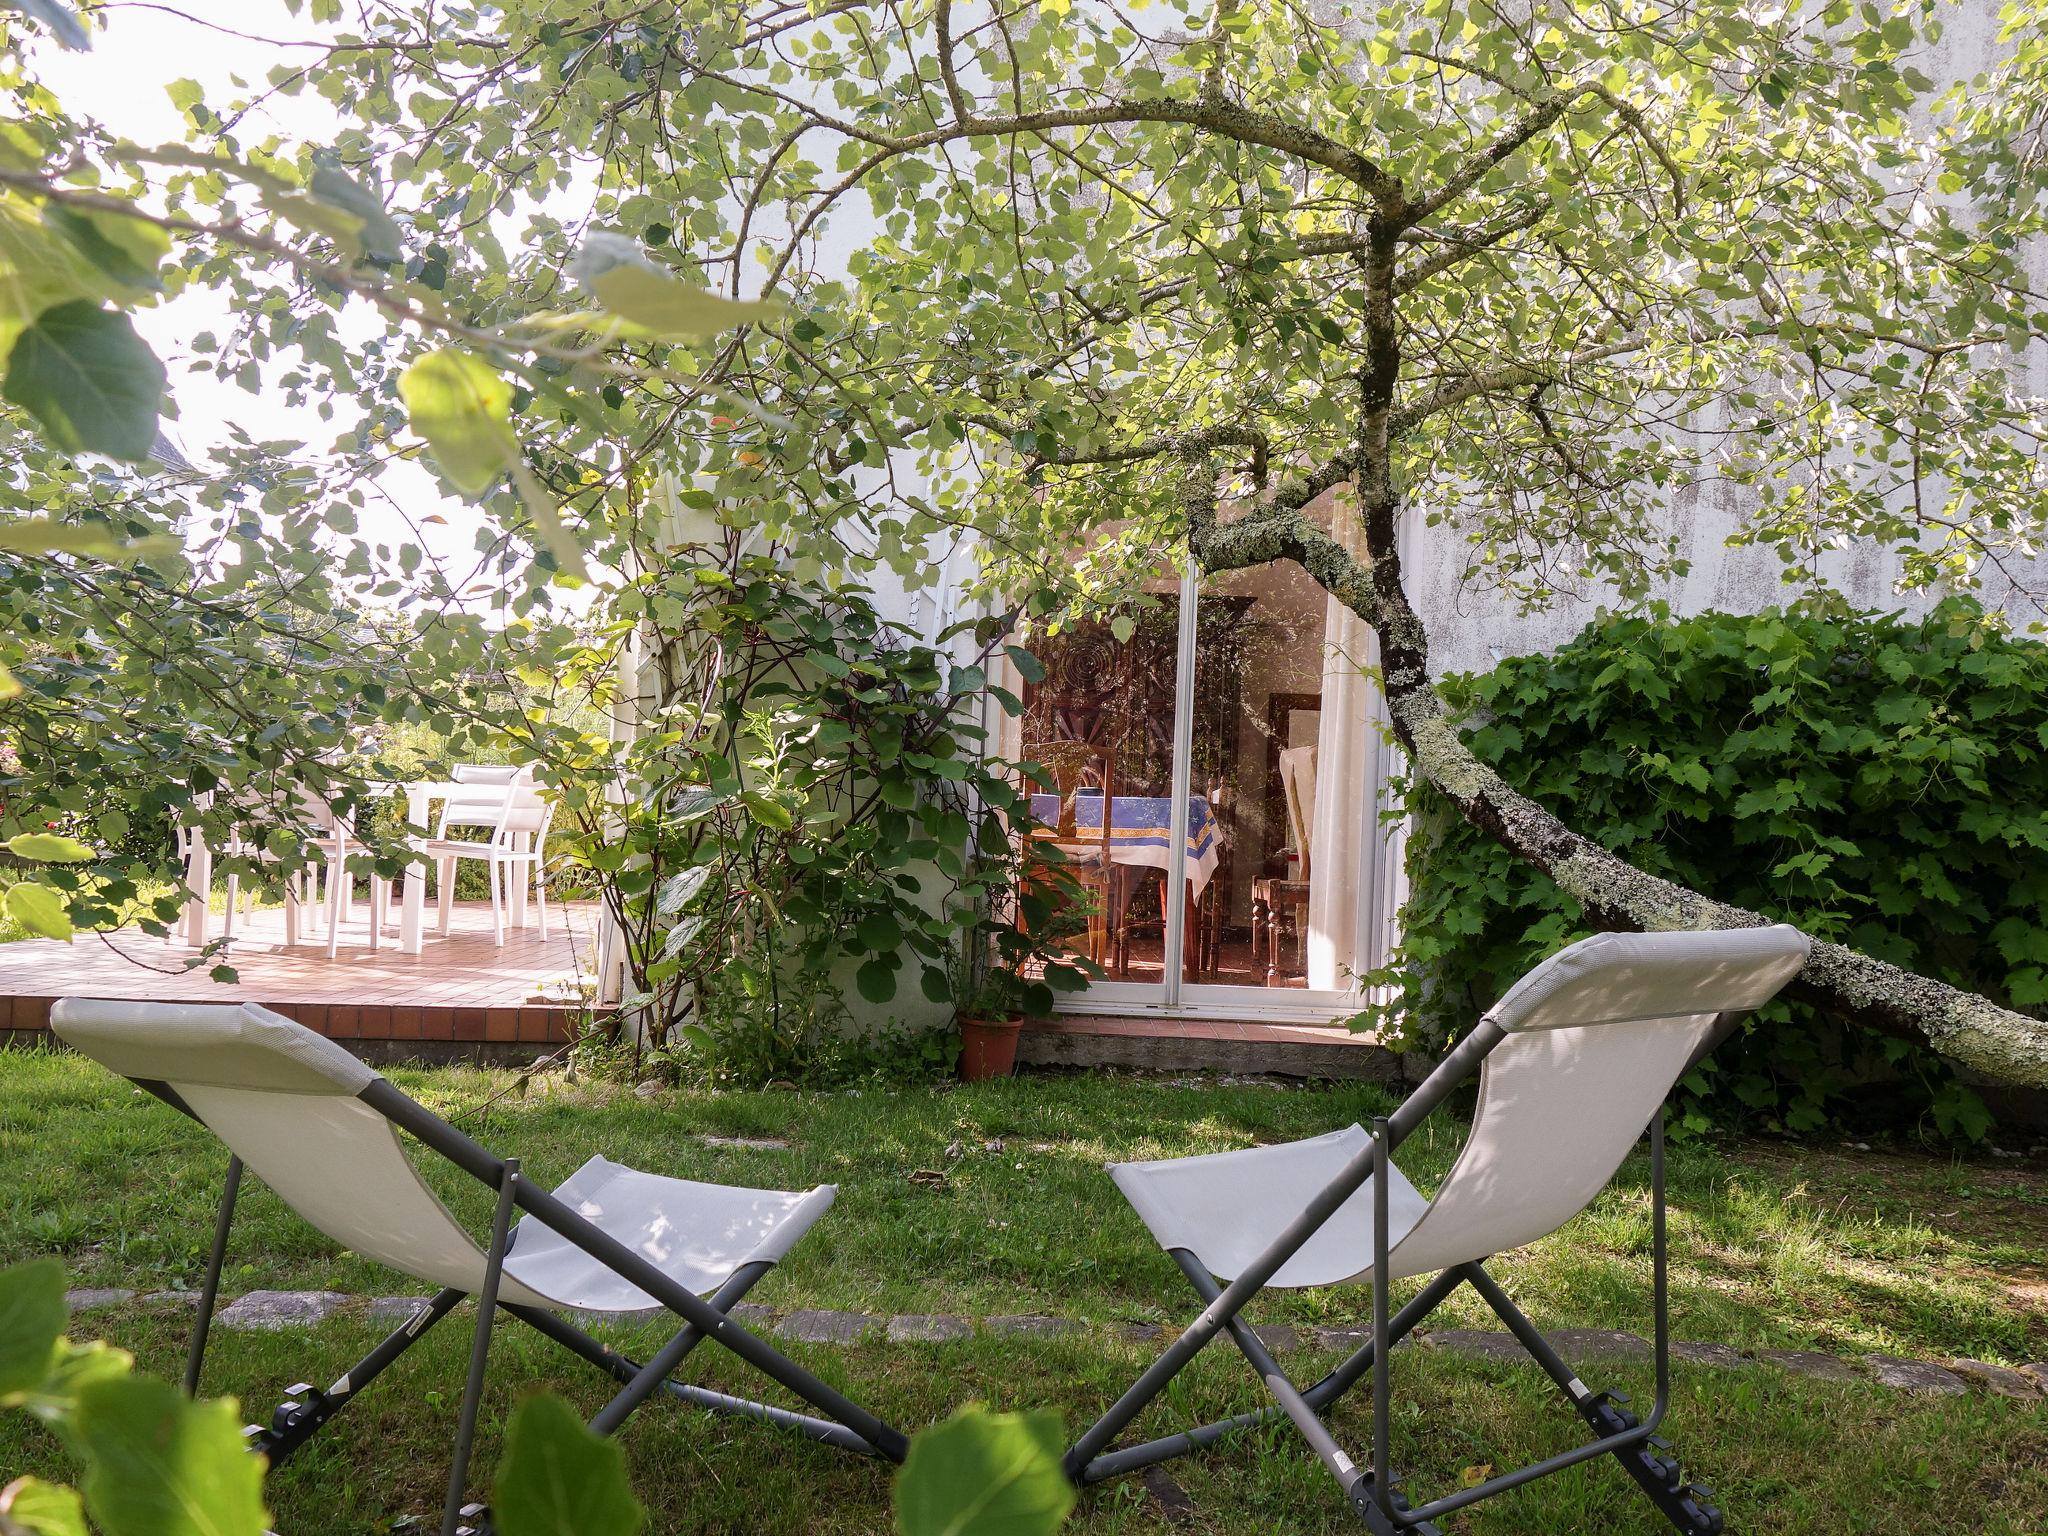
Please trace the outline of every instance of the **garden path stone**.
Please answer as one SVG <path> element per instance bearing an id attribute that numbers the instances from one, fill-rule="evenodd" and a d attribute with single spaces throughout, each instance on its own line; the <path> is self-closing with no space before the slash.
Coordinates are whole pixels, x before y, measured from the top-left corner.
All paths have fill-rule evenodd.
<path id="1" fill-rule="evenodd" d="M 137 1294 L 134 1290 L 117 1288 L 84 1288 L 66 1291 L 65 1300 L 68 1310 L 78 1312 L 125 1304 L 135 1299 Z"/>
<path id="2" fill-rule="evenodd" d="M 707 1134 L 697 1138 L 704 1146 L 753 1150 L 789 1150 L 792 1144 L 785 1140 L 774 1138 L 733 1137 Z"/>
<path id="3" fill-rule="evenodd" d="M 1552 1346 L 1569 1361 L 1584 1359 L 1621 1359 L 1645 1357 L 1652 1353 L 1652 1346 L 1641 1337 L 1625 1331 L 1601 1329 L 1557 1329 L 1544 1335 Z"/>
<path id="4" fill-rule="evenodd" d="M 1847 1382 L 1870 1379 L 1895 1390 L 1950 1396 L 1966 1393 L 1973 1382 L 1995 1395 L 2028 1400 L 2048 1394 L 2048 1361 L 2012 1368 L 1964 1358 L 1943 1364 L 1877 1354 L 1862 1361 L 1869 1378 L 1849 1360 L 1814 1350 L 1760 1349 L 1747 1353 L 1719 1343 L 1676 1341 L 1670 1346 L 1673 1358 L 1709 1368 L 1737 1369 L 1761 1362 L 1810 1378 Z M 782 1316 L 760 1303 L 740 1302 L 729 1315 L 751 1329 L 773 1326 L 779 1336 L 806 1343 L 855 1344 L 880 1327 L 892 1343 L 945 1342 L 970 1336 L 975 1318 L 951 1314 L 912 1314 L 883 1319 L 852 1311 L 802 1308 Z M 313 1325 L 348 1307 L 353 1299 L 340 1293 L 319 1291 L 254 1291 L 222 1307 L 217 1320 L 228 1329 L 269 1330 Z M 1511 1334 L 1487 1330 L 1449 1329 L 1411 1336 L 1423 1344 L 1467 1358 L 1526 1363 L 1529 1358 Z M 1561 1329 L 1545 1335 L 1562 1354 L 1588 1359 L 1642 1358 L 1652 1347 L 1639 1336 L 1621 1330 Z M 1367 1329 L 1327 1327 L 1305 1330 L 1278 1323 L 1253 1330 L 1276 1356 L 1305 1346 L 1350 1353 L 1370 1339 Z M 161 1291 L 142 1294 L 124 1288 L 83 1288 L 66 1292 L 67 1303 L 75 1312 L 136 1302 L 145 1306 L 197 1306 L 196 1291 Z M 1055 1338 L 1083 1331 L 1088 1324 L 1043 1313 L 986 1317 L 979 1324 L 995 1334 Z M 393 1327 L 427 1308 L 429 1297 L 389 1296 L 369 1299 L 366 1316 L 374 1323 Z M 1143 1344 L 1172 1336 L 1180 1331 L 1145 1321 L 1113 1324 L 1122 1339 Z M 664 1307 L 626 1314 L 589 1314 L 593 1321 L 642 1322 L 670 1316 Z"/>
<path id="5" fill-rule="evenodd" d="M 1878 1380 L 1885 1385 L 1904 1391 L 1933 1395 L 1961 1395 L 1967 1391 L 1966 1383 L 1960 1377 L 1943 1367 L 1933 1363 L 1883 1355 L 1869 1356 L 1868 1364 Z"/>
<path id="6" fill-rule="evenodd" d="M 1191 1526 L 1196 1519 L 1197 1511 L 1195 1504 L 1183 1488 L 1174 1481 L 1161 1466 L 1155 1465 L 1145 1468 L 1142 1477 L 1142 1483 L 1149 1497 L 1158 1507 L 1168 1526 L 1179 1528 Z"/>
<path id="7" fill-rule="evenodd" d="M 1466 1358 L 1519 1362 L 1526 1362 L 1528 1358 L 1517 1341 L 1508 1333 L 1466 1329 L 1437 1330 L 1421 1337 L 1429 1345 Z"/>
<path id="8" fill-rule="evenodd" d="M 944 1342 L 968 1337 L 974 1332 L 972 1319 L 954 1315 L 903 1315 L 890 1318 L 886 1332 L 887 1340 L 896 1343 L 919 1342 Z"/>
<path id="9" fill-rule="evenodd" d="M 1789 1349 L 1760 1349 L 1755 1352 L 1755 1358 L 1791 1373 L 1824 1380 L 1851 1382 L 1863 1379 L 1850 1363 L 1836 1356 L 1816 1351 Z"/>
<path id="10" fill-rule="evenodd" d="M 1265 1325 L 1253 1328 L 1253 1332 L 1270 1353 L 1277 1355 L 1293 1352 L 1300 1347 L 1299 1334 L 1294 1327 L 1287 1325 Z"/>
<path id="11" fill-rule="evenodd" d="M 1948 1369 L 1978 1383 L 1993 1394 L 2008 1397 L 2030 1399 L 2040 1395 L 2041 1389 L 2032 1378 L 2021 1370 L 1965 1358 L 1949 1361 Z"/>
<path id="12" fill-rule="evenodd" d="M 1673 1359 L 1717 1369 L 1738 1369 L 1751 1366 L 1754 1362 L 1733 1347 L 1720 1343 L 1673 1341 L 1668 1348 Z"/>
<path id="13" fill-rule="evenodd" d="M 1313 1342 L 1317 1348 L 1349 1354 L 1355 1352 L 1372 1338 L 1370 1329 L 1356 1328 L 1321 1327 L 1312 1331 Z"/>
<path id="14" fill-rule="evenodd" d="M 341 1308 L 350 1299 L 341 1293 L 273 1291 L 260 1290 L 244 1294 L 220 1312 L 216 1321 L 221 1327 L 233 1330 L 264 1331 L 307 1326 L 320 1322 Z"/>
<path id="15" fill-rule="evenodd" d="M 1082 1325 L 1074 1320 L 1033 1314 L 1027 1315 L 990 1317 L 985 1320 L 985 1326 L 992 1332 L 1009 1335 L 1024 1335 L 1040 1337 L 1051 1337 L 1079 1331 Z"/>
<path id="16" fill-rule="evenodd" d="M 790 1313 L 776 1326 L 775 1332 L 782 1337 L 801 1342 L 850 1344 L 858 1342 L 871 1330 L 878 1326 L 878 1319 L 856 1312 L 801 1308 Z"/>

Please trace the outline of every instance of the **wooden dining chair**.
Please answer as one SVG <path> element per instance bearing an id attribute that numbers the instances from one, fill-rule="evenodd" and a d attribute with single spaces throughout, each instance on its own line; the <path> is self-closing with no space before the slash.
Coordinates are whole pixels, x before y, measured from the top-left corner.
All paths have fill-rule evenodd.
<path id="1" fill-rule="evenodd" d="M 1024 743 L 1021 756 L 1028 774 L 1037 782 L 1049 786 L 1058 796 L 1056 814 L 1048 823 L 1034 820 L 1029 837 L 1058 847 L 1075 882 L 1093 897 L 1086 933 L 1088 957 L 1098 965 L 1107 961 L 1114 924 L 1112 908 L 1115 869 L 1112 857 L 1114 773 L 1112 756 L 1104 748 L 1084 741 L 1064 739 Z M 1099 791 L 1102 807 L 1096 826 L 1081 825 L 1079 800 L 1089 791 Z"/>
<path id="2" fill-rule="evenodd" d="M 1266 985 L 1279 984 L 1283 917 L 1296 940 L 1298 961 L 1305 972 L 1307 911 L 1311 876 L 1310 834 L 1314 808 L 1316 747 L 1290 748 L 1279 755 L 1285 809 L 1297 865 L 1292 878 L 1265 877 L 1252 882 L 1252 959 L 1256 966 L 1263 932 L 1267 948 Z"/>

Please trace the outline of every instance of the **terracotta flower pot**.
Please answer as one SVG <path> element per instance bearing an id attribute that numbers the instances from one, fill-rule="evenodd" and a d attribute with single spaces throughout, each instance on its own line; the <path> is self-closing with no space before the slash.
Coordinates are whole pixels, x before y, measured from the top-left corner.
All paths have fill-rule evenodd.
<path id="1" fill-rule="evenodd" d="M 1011 1075 L 1014 1069 L 1022 1018 L 1014 1017 L 1005 1019 L 978 1019 L 962 1018 L 959 1022 L 962 1045 L 958 1075 L 967 1082 L 981 1081 Z"/>

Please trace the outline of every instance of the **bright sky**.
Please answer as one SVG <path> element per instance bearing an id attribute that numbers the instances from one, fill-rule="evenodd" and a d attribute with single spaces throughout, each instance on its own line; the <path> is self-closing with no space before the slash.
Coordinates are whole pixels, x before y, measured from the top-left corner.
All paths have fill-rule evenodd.
<path id="1" fill-rule="evenodd" d="M 71 53 L 43 40 L 32 57 L 42 77 L 72 114 L 93 118 L 124 137 L 146 145 L 180 140 L 185 127 L 165 88 L 176 79 L 196 80 L 212 103 L 240 93 L 232 77 L 259 84 L 276 64 L 303 50 L 276 47 L 276 40 L 316 38 L 324 29 L 288 13 L 281 0 L 182 0 L 190 20 L 144 4 L 116 2 L 100 8 L 92 51 Z M 133 317 L 138 328 L 166 363 L 179 416 L 165 425 L 193 463 L 206 467 L 211 450 L 230 441 L 230 425 L 260 439 L 289 438 L 321 447 L 353 424 L 344 417 L 324 423 L 311 406 L 290 407 L 281 392 L 252 394 L 202 368 L 193 372 L 188 339 L 204 331 L 226 336 L 235 323 L 221 294 L 194 289 Z M 483 520 L 475 509 L 442 495 L 430 473 L 414 463 L 388 467 L 380 481 L 386 499 L 374 499 L 361 516 L 361 535 L 376 544 L 421 544 L 459 586 L 474 564 L 474 537 Z M 311 143 L 333 142 L 336 118 L 323 100 L 310 93 L 277 100 L 251 123 L 250 139 L 270 131 Z M 214 30 L 209 21 L 267 41 L 255 41 Z M 366 335 L 373 327 L 366 314 L 360 319 Z M 419 521 L 437 513 L 444 525 Z"/>

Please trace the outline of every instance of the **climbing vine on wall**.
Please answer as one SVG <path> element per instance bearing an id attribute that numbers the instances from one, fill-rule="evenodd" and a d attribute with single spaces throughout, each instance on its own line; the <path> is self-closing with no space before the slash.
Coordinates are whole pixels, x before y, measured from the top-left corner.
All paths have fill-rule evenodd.
<path id="1" fill-rule="evenodd" d="M 1551 656 L 1520 656 L 1446 686 L 1475 750 L 1516 786 L 1641 867 L 2032 1013 L 2048 1005 L 2048 646 L 2012 637 L 1972 601 L 1953 599 L 1916 621 L 1896 615 L 1788 612 L 1604 618 Z M 1580 908 L 1418 786 L 1402 955 L 1379 980 L 1397 987 L 1396 1015 L 1409 1042 L 1438 1047 L 1536 960 L 1586 930 Z M 1799 1133 L 1836 1121 L 1928 1126 L 1946 1136 L 1982 1137 L 1992 1122 L 1979 1098 L 1923 1047 L 1781 999 L 1759 1015 L 1686 1082 L 1688 1124 L 1750 1123 Z"/>

